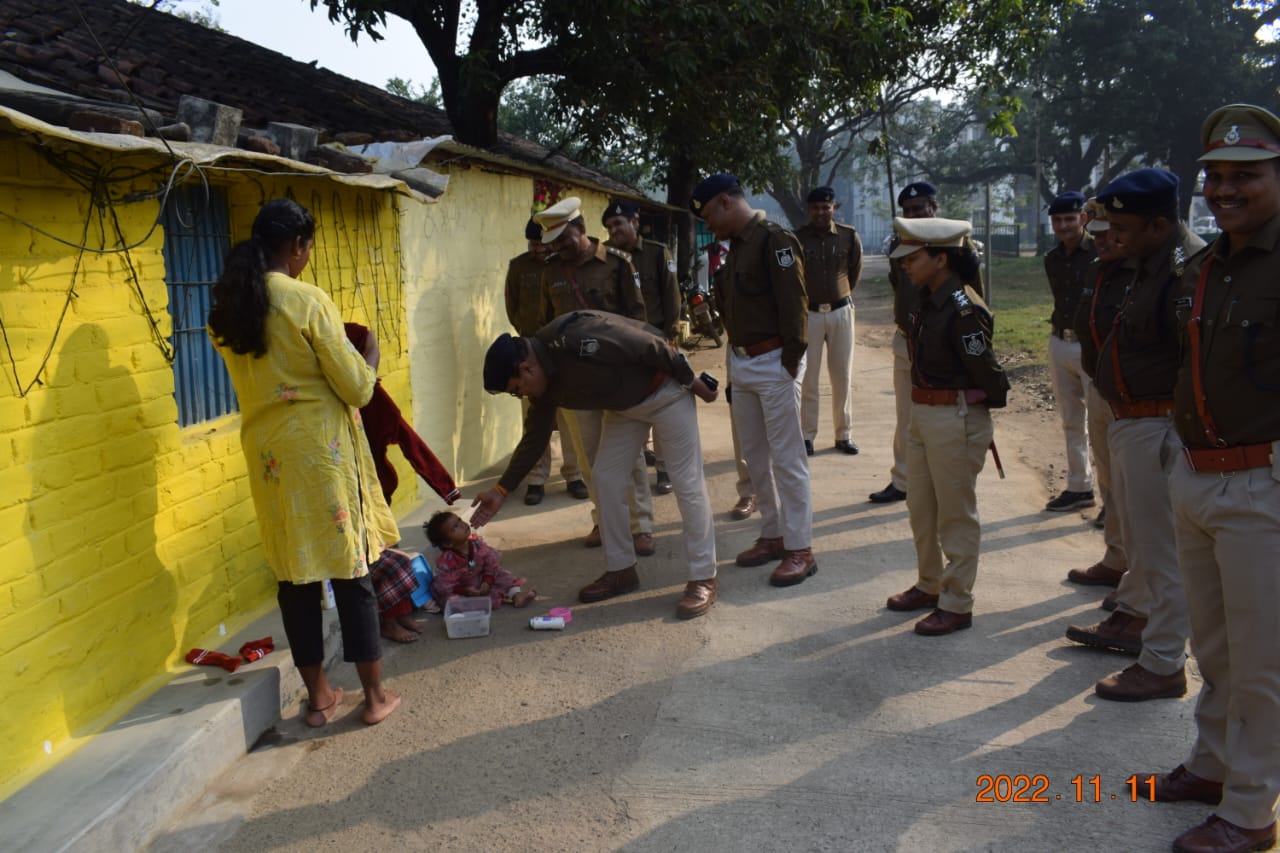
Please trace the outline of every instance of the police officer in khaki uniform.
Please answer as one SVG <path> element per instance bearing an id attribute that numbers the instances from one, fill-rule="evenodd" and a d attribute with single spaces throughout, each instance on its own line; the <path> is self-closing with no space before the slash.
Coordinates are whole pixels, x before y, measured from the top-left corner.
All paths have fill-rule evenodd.
<path id="1" fill-rule="evenodd" d="M 805 366 L 807 308 L 802 253 L 796 237 L 751 208 L 736 177 L 723 172 L 704 179 L 694 190 L 689 205 L 720 240 L 730 239 L 730 251 L 717 280 L 723 284 L 719 292 L 730 346 L 729 360 L 733 389 L 732 414 L 762 516 L 761 534 L 752 547 L 736 556 L 738 566 L 751 567 L 781 560 L 770 575 L 770 584 L 783 587 L 801 583 L 818 570 L 812 551 L 812 507 L 808 463 L 800 422 L 800 378 Z"/>
<path id="2" fill-rule="evenodd" d="M 897 261 L 890 259 L 888 277 L 894 300 L 894 317 L 897 328 L 892 345 L 894 357 L 893 378 L 896 413 L 896 424 L 893 442 L 894 462 L 890 472 L 891 480 L 884 489 L 870 494 L 867 498 L 874 503 L 889 503 L 906 500 L 908 430 L 911 408 L 911 372 L 907 341 L 910 314 L 916 299 L 917 290 L 901 270 Z M 905 185 L 896 199 L 904 218 L 936 218 L 938 208 L 936 187 L 925 180 Z M 980 269 L 971 281 L 966 282 L 980 295 L 984 292 Z M 889 245 L 890 254 L 897 245 L 896 232 Z M 966 236 L 965 245 L 976 250 L 976 245 Z"/>
<path id="3" fill-rule="evenodd" d="M 639 279 L 626 253 L 611 248 L 586 234 L 580 198 L 568 197 L 534 215 L 534 219 L 543 228 L 542 243 L 550 245 L 552 252 L 544 271 L 543 292 L 548 314 L 553 317 L 579 310 L 607 311 L 644 322 L 646 315 Z M 631 478 L 631 527 L 637 553 L 647 556 L 654 554 L 652 503 L 643 456 L 639 454 Z M 592 472 L 596 450 L 602 434 L 602 413 L 598 410 L 585 410 L 566 417 L 570 432 L 580 444 L 580 464 L 589 488 L 595 488 Z M 593 528 L 584 541 L 586 547 L 599 547 L 602 542 L 598 500 L 593 510 Z M 588 462 L 581 466 L 583 456 Z"/>
<path id="4" fill-rule="evenodd" d="M 557 408 L 603 411 L 603 431 L 595 461 L 607 571 L 578 592 L 581 602 L 596 602 L 633 591 L 639 587 L 634 544 L 627 532 L 626 478 L 651 428 L 657 433 L 667 453 L 677 502 L 683 522 L 683 539 L 689 579 L 676 611 L 678 619 L 703 615 L 716 599 L 716 559 L 712 513 L 705 481 L 694 394 L 711 403 L 718 395 L 694 374 L 683 354 L 647 326 L 609 313 L 582 311 L 558 317 L 529 338 L 498 337 L 484 358 L 484 385 L 490 393 L 507 392 L 532 401 L 523 436 L 497 486 L 477 497 L 473 521 L 478 527 L 489 521 L 545 448 Z"/>
<path id="5" fill-rule="evenodd" d="M 964 283 L 976 274 L 977 254 L 963 244 L 972 227 L 967 221 L 933 218 L 909 219 L 900 217 L 893 220 L 898 242 L 890 258 L 902 258 L 902 269 L 918 289 L 908 338 L 913 382 L 908 451 L 908 510 L 917 553 L 918 580 L 911 588 L 887 599 L 888 609 L 905 612 L 932 608 L 932 612 L 914 626 L 915 633 L 935 637 L 970 627 L 980 542 L 980 530 L 976 501 L 976 480 L 992 444 L 993 428 L 990 409 L 1005 406 L 1009 383 L 991 348 L 992 316 L 976 291 Z"/>
<path id="6" fill-rule="evenodd" d="M 1123 299 L 1126 285 L 1132 278 L 1135 267 L 1123 258 L 1109 236 L 1110 227 L 1105 209 L 1093 198 L 1086 202 L 1087 229 L 1092 235 L 1097 256 L 1087 271 L 1073 326 L 1081 356 L 1081 366 L 1086 375 L 1086 398 L 1088 441 L 1092 452 L 1094 476 L 1103 501 L 1102 522 L 1105 553 L 1098 562 L 1084 569 L 1073 569 L 1068 572 L 1067 581 L 1083 585 L 1117 587 L 1127 568 L 1118 512 L 1113 505 L 1110 514 L 1105 510 L 1111 499 L 1111 459 L 1107 434 L 1114 417 L 1110 407 L 1097 391 L 1094 381 L 1098 353 Z M 1140 626 L 1131 638 L 1131 646 L 1121 650 L 1136 654 L 1140 649 Z M 1102 603 L 1104 609 L 1115 610 L 1116 594 L 1112 591 Z M 1139 603 L 1130 600 L 1130 606 L 1138 606 L 1140 612 L 1145 614 L 1145 602 Z"/>
<path id="7" fill-rule="evenodd" d="M 1183 853 L 1229 853 L 1270 849 L 1278 837 L 1275 816 L 1280 790 L 1280 580 L 1280 336 L 1280 118 L 1260 107 L 1235 103 L 1213 112 L 1202 125 L 1204 196 L 1222 236 L 1189 261 L 1179 284 L 1177 312 L 1182 344 L 1174 396 L 1176 429 L 1187 450 L 1172 460 L 1170 479 L 1178 558 L 1188 598 L 1192 644 L 1204 682 L 1196 709 L 1197 737 L 1185 764 L 1156 778 L 1155 797 L 1159 801 L 1194 800 L 1217 806 L 1214 815 L 1177 838 L 1172 848 Z"/>
<path id="8" fill-rule="evenodd" d="M 833 221 L 837 206 L 833 188 L 824 186 L 813 189 L 807 197 L 808 222 L 794 232 L 804 251 L 805 288 L 808 295 L 807 364 L 802 387 L 801 420 L 807 454 L 812 455 L 818 427 L 819 391 L 824 343 L 827 347 L 827 365 L 831 386 L 835 448 L 845 454 L 856 455 L 859 447 L 851 440 L 852 410 L 850 395 L 854 348 L 855 315 L 852 294 L 860 279 L 862 267 L 862 247 L 856 229 Z"/>
<path id="9" fill-rule="evenodd" d="M 1067 474 L 1066 489 L 1046 504 L 1046 511 L 1063 512 L 1095 505 L 1089 466 L 1086 414 L 1088 378 L 1081 364 L 1081 350 L 1073 324 L 1090 265 L 1096 256 L 1093 241 L 1086 231 L 1085 197 L 1080 192 L 1070 191 L 1057 195 L 1049 205 L 1051 226 L 1059 241 L 1044 257 L 1044 266 L 1054 301 L 1048 355 L 1054 398 L 1062 424 L 1066 444 Z"/>
<path id="10" fill-rule="evenodd" d="M 524 229 L 529 250 L 510 260 L 505 285 L 505 303 L 509 321 L 520 335 L 530 335 L 552 318 L 546 312 L 542 288 L 542 279 L 550 249 L 541 242 L 541 227 L 531 218 Z M 557 419 L 560 430 L 563 461 L 560 471 L 566 482 L 566 489 L 576 500 L 589 498 L 587 486 L 582 479 L 573 442 L 568 439 L 569 433 L 563 414 L 557 413 Z M 551 450 L 548 444 L 548 450 L 530 472 L 524 501 L 528 506 L 541 503 L 551 464 Z"/>
<path id="11" fill-rule="evenodd" d="M 629 200 L 612 200 L 602 215 L 602 224 L 610 236 L 606 245 L 627 253 L 640 278 L 640 287 L 645 306 L 647 323 L 656 328 L 671 342 L 676 342 L 680 307 L 680 295 L 676 274 L 676 264 L 668 248 L 657 241 L 647 241 L 640 235 L 639 204 Z M 658 494 L 670 494 L 672 488 L 660 446 L 655 446 L 655 462 L 656 480 L 654 491 Z"/>
<path id="12" fill-rule="evenodd" d="M 1122 254 L 1136 262 L 1136 272 L 1099 352 L 1095 378 L 1099 393 L 1109 404 L 1116 418 L 1108 430 L 1112 464 L 1112 494 L 1120 518 L 1128 568 L 1118 591 L 1116 612 L 1106 621 L 1089 629 L 1069 631 L 1069 639 L 1107 647 L 1110 634 L 1130 634 L 1142 614 L 1126 590 L 1131 587 L 1148 600 L 1138 662 L 1096 684 L 1095 693 L 1106 700 L 1133 701 L 1184 696 L 1186 691 L 1185 652 L 1189 629 L 1186 599 L 1178 573 L 1167 482 L 1168 471 L 1181 448 L 1172 420 L 1173 392 L 1179 356 L 1174 311 L 1175 283 L 1191 256 L 1205 245 L 1178 220 L 1178 177 L 1164 170 L 1147 168 L 1118 177 L 1100 192 L 1097 199 L 1107 210 L 1110 234 Z"/>

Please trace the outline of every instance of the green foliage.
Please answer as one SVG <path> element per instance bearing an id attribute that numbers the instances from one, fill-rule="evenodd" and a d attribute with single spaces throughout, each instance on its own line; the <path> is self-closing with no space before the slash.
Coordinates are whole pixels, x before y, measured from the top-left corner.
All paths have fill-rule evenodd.
<path id="1" fill-rule="evenodd" d="M 1051 37 L 1001 89 L 973 92 L 956 104 L 927 106 L 903 118 L 916 132 L 900 128 L 894 137 L 907 142 L 900 154 L 915 169 L 936 182 L 966 185 L 1008 175 L 1035 176 L 1040 163 L 1038 195 L 1046 202 L 1065 188 L 1093 192 L 1121 173 L 1143 165 L 1160 165 L 1175 171 L 1182 179 L 1184 199 L 1189 195 L 1198 173 L 1199 129 L 1204 117 L 1221 104 L 1242 101 L 1280 107 L 1275 81 L 1280 74 L 1280 47 L 1268 29 L 1280 15 L 1275 4 L 1232 0 L 1171 0 L 1155 5 L 1146 0 L 1083 0 L 1068 18 L 1052 30 Z M 986 125 L 987 137 L 965 143 L 962 130 L 973 125 Z M 1009 120 L 1012 107 L 1021 108 L 1014 120 Z"/>
<path id="2" fill-rule="evenodd" d="M 174 0 L 129 0 L 134 4 L 147 6 L 173 15 L 216 31 L 222 31 L 216 10 L 219 5 L 219 0 Z"/>
<path id="3" fill-rule="evenodd" d="M 439 79 L 433 78 L 428 86 L 422 86 L 398 77 L 393 77 L 387 81 L 385 88 L 391 94 L 429 106 L 440 109 L 442 103 Z"/>

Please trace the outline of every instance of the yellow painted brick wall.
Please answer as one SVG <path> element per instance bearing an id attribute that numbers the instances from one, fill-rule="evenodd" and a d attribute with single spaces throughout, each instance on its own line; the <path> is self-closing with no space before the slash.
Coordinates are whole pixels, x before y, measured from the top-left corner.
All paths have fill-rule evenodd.
<path id="1" fill-rule="evenodd" d="M 472 168 L 454 168 L 445 194 L 434 205 L 413 207 L 402 202 L 404 229 L 403 258 L 412 370 L 415 427 L 460 484 L 498 472 L 520 439 L 522 413 L 518 401 L 506 395 L 487 395 L 482 386 L 483 355 L 496 335 L 511 330 L 506 314 L 503 289 L 509 260 L 527 249 L 523 231 L 530 215 L 533 193 L 533 179 Z M 608 202 L 607 196 L 583 188 L 570 191 L 581 198 L 589 235 L 606 238 L 599 219 Z M 435 496 L 423 486 L 419 493 L 428 500 Z"/>
<path id="2" fill-rule="evenodd" d="M 129 253 L 138 288 L 121 254 L 84 254 L 77 269 L 77 250 L 30 228 L 10 224 L 0 230 L 0 312 L 12 351 L 0 351 L 0 693 L 0 799 L 27 782 L 163 683 L 190 647 L 217 644 L 220 624 L 232 632 L 273 607 L 274 579 L 263 559 L 234 415 L 183 429 L 177 426 L 171 367 L 153 337 L 144 302 L 164 337 L 170 333 L 160 228 Z M 233 234 L 243 239 L 262 200 L 289 192 L 314 211 L 320 225 L 313 265 L 303 276 L 330 291 L 346 317 L 378 329 L 385 385 L 407 410 L 411 405 L 397 207 L 390 194 L 346 187 L 316 178 L 246 177 L 213 173 L 228 187 Z M 104 238 L 84 191 L 23 142 L 0 140 L 0 208 L 70 242 L 79 242 L 87 218 L 90 245 L 116 244 L 113 233 Z M 113 205 L 128 243 L 142 239 L 157 219 L 158 201 L 151 199 Z M 157 163 L 86 149 L 87 158 L 139 167 Z M 165 175 L 156 172 L 130 188 L 152 189 Z"/>

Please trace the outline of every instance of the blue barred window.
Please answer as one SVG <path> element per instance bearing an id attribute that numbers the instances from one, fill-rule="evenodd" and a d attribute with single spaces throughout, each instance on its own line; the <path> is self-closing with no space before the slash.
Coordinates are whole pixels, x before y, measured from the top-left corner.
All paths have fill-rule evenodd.
<path id="1" fill-rule="evenodd" d="M 180 426 L 187 426 L 214 419 L 238 410 L 238 404 L 222 359 L 209 342 L 205 329 L 212 300 L 213 286 L 222 271 L 225 258 L 230 248 L 230 232 L 226 196 L 220 189 L 198 185 L 176 188 L 169 197 L 161 220 L 165 236 L 163 249 L 173 334 L 175 395 Z"/>

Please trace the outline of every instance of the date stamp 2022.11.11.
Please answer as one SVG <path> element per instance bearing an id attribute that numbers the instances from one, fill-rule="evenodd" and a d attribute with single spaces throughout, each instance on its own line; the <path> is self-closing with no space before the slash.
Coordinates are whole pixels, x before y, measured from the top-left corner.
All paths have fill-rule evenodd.
<path id="1" fill-rule="evenodd" d="M 1140 776 L 1135 774 L 1125 779 L 1118 793 L 1105 792 L 1100 775 L 1088 777 L 1077 775 L 1070 779 L 1065 788 L 1056 788 L 1046 774 L 1025 775 L 983 774 L 976 778 L 977 793 L 975 803 L 1049 803 L 1059 801 L 1083 803 L 1099 803 L 1107 801 L 1153 802 L 1155 798 L 1155 775 Z"/>

